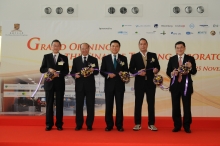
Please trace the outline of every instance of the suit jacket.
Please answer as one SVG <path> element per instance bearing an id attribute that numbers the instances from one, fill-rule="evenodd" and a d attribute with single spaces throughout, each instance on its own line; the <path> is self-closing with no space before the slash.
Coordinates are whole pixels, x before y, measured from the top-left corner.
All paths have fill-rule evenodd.
<path id="1" fill-rule="evenodd" d="M 145 68 L 145 66 L 143 60 L 142 55 L 139 51 L 138 53 L 132 55 L 130 62 L 129 69 L 129 71 L 133 74 L 137 73 L 140 70 Z M 148 52 L 147 53 L 147 64 L 146 69 L 157 68 L 159 70 L 160 70 L 160 66 L 158 61 L 156 53 Z M 135 78 L 134 87 L 135 89 L 139 89 L 144 90 L 145 81 L 145 77 L 143 76 L 136 75 Z M 146 73 L 147 78 L 147 82 L 148 88 L 156 88 L 156 86 L 153 82 L 154 75 L 153 70 L 147 70 Z"/>
<path id="2" fill-rule="evenodd" d="M 83 91 L 84 86 L 87 92 L 88 91 L 94 91 L 95 93 L 96 88 L 95 84 L 95 80 L 94 75 L 96 75 L 100 72 L 98 70 L 94 70 L 93 73 L 94 74 L 89 75 L 91 76 L 85 77 L 81 75 L 80 74 L 80 78 L 74 78 L 76 77 L 72 74 L 79 73 L 81 73 L 81 69 L 84 67 L 83 62 L 82 56 L 79 56 L 75 58 L 74 57 L 73 62 L 72 69 L 70 73 L 75 80 L 75 91 L 79 92 Z M 87 60 L 88 64 L 95 64 L 95 69 L 99 69 L 98 62 L 97 58 L 94 57 L 89 55 Z"/>
<path id="3" fill-rule="evenodd" d="M 187 62 L 191 62 L 192 66 L 192 68 L 188 75 L 182 75 L 182 81 L 180 82 L 180 86 L 177 85 L 179 85 L 178 80 L 178 76 L 175 77 L 175 82 L 171 86 L 173 78 L 171 79 L 170 84 L 170 90 L 171 92 L 180 91 L 176 89 L 181 88 L 181 90 L 183 93 L 185 89 L 186 77 L 188 77 L 188 87 L 187 92 L 188 94 L 192 94 L 193 92 L 193 86 L 192 81 L 193 83 L 191 76 L 191 74 L 194 75 L 197 73 L 196 65 L 194 57 L 189 56 L 185 54 L 184 56 L 183 63 L 184 65 Z M 171 78 L 171 73 L 175 68 L 178 69 L 179 65 L 178 59 L 178 55 L 173 55 L 175 56 L 170 57 L 167 68 L 166 74 Z"/>
<path id="4" fill-rule="evenodd" d="M 69 69 L 68 58 L 66 56 L 59 53 L 59 55 L 56 64 L 54 62 L 53 54 L 52 53 L 44 55 L 41 67 L 40 66 L 40 71 L 41 73 L 45 73 L 47 72 L 49 68 L 51 68 L 57 71 L 60 71 L 59 77 L 54 78 L 51 82 L 44 81 L 44 89 L 47 90 L 51 90 L 53 86 L 56 86 L 58 90 L 59 89 L 64 91 L 65 89 L 65 81 L 64 77 L 69 73 Z M 62 61 L 65 63 L 62 65 L 58 65 L 58 61 L 59 62 Z"/>
<path id="5" fill-rule="evenodd" d="M 118 54 L 117 65 L 116 70 L 114 67 L 113 59 L 111 54 L 108 55 L 102 58 L 101 71 L 100 70 L 101 75 L 105 78 L 105 85 L 104 90 L 107 91 L 111 92 L 115 90 L 113 89 L 116 89 L 116 91 L 120 91 L 124 92 L 125 90 L 125 82 L 122 81 L 120 75 L 119 77 L 119 72 L 122 71 L 127 71 L 128 73 L 128 69 L 127 58 L 125 56 Z M 108 77 L 108 73 L 114 73 L 116 76 L 114 78 L 110 78 Z M 124 65 L 120 64 L 120 62 L 124 62 Z"/>

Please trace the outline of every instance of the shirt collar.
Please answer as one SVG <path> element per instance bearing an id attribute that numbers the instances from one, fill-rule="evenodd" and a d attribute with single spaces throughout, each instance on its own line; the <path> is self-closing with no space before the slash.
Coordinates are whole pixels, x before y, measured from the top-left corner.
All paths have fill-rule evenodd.
<path id="1" fill-rule="evenodd" d="M 59 53 L 56 54 L 52 53 L 54 57 L 55 54 L 57 58 L 59 55 Z"/>
<path id="2" fill-rule="evenodd" d="M 182 60 L 184 58 L 185 54 L 181 55 L 183 56 L 178 55 L 178 58 L 182 57 Z"/>
<path id="3" fill-rule="evenodd" d="M 141 55 L 144 57 L 146 57 L 148 52 L 148 50 L 144 55 L 140 50 Z"/>
<path id="4" fill-rule="evenodd" d="M 86 58 L 87 59 L 89 55 L 84 56 L 82 55 L 83 60 L 85 56 Z"/>
<path id="5" fill-rule="evenodd" d="M 114 59 L 114 55 L 116 55 L 116 60 L 118 57 L 118 53 L 116 54 L 111 54 L 113 59 Z"/>

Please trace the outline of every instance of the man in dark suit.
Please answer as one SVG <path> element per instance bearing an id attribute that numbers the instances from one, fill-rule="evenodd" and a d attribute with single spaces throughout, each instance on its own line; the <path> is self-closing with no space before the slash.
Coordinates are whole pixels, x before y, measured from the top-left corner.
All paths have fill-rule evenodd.
<path id="1" fill-rule="evenodd" d="M 76 126 L 75 130 L 77 131 L 82 129 L 82 126 L 84 122 L 83 114 L 83 110 L 84 100 L 86 96 L 87 117 L 86 122 L 88 132 L 89 131 L 91 131 L 94 120 L 94 112 L 95 96 L 96 88 L 94 75 L 96 75 L 99 73 L 98 68 L 99 70 L 98 62 L 97 58 L 94 57 L 89 55 L 89 51 L 90 47 L 88 43 L 84 43 L 80 45 L 81 56 L 74 58 L 73 61 L 72 69 L 70 73 L 75 80 L 75 84 L 76 102 Z M 82 69 L 82 68 L 87 67 L 91 64 L 94 66 L 90 68 L 91 72 L 93 72 L 92 74 L 86 77 L 85 77 L 81 74 L 80 73 Z M 96 69 L 98 70 L 94 70 L 94 68 Z"/>
<path id="2" fill-rule="evenodd" d="M 157 128 L 154 126 L 155 122 L 155 98 L 156 86 L 153 82 L 154 74 L 158 73 L 160 69 L 160 66 L 158 61 L 157 56 L 155 53 L 149 52 L 147 51 L 148 45 L 148 43 L 146 39 L 142 38 L 139 41 L 139 46 L 140 52 L 137 53 L 132 55 L 130 63 L 129 69 L 132 74 L 136 74 L 135 79 L 134 87 L 135 89 L 135 112 L 134 116 L 135 120 L 135 125 L 133 129 L 133 130 L 137 131 L 141 129 L 141 116 L 144 93 L 146 93 L 146 98 L 148 105 L 148 129 L 152 130 L 153 131 L 157 131 Z"/>
<path id="3" fill-rule="evenodd" d="M 181 41 L 180 41 L 175 44 L 176 54 L 177 55 L 172 56 L 169 60 L 166 73 L 171 78 L 170 85 L 170 89 L 172 101 L 172 116 L 174 123 L 174 127 L 173 132 L 177 132 L 181 130 L 182 124 L 181 116 L 180 101 L 181 96 L 182 98 L 183 108 L 184 112 L 183 123 L 183 127 L 186 133 L 191 133 L 190 127 L 191 121 L 192 123 L 191 108 L 191 95 L 193 92 L 193 88 L 191 74 L 194 75 L 197 73 L 196 65 L 195 60 L 194 58 L 185 54 L 184 53 L 186 48 L 185 47 L 185 43 Z M 191 68 L 190 72 L 186 75 L 181 75 L 183 74 L 178 73 L 177 69 L 181 64 L 185 64 L 190 68 Z"/>
<path id="4" fill-rule="evenodd" d="M 116 114 L 115 127 L 116 125 L 118 131 L 124 131 L 123 126 L 123 106 L 125 87 L 125 81 L 124 83 L 119 75 L 121 73 L 119 72 L 128 71 L 127 58 L 124 56 L 118 53 L 120 49 L 120 42 L 116 40 L 112 40 L 114 41 L 111 41 L 110 46 L 111 54 L 107 55 L 108 56 L 103 57 L 101 67 L 101 75 L 104 76 L 105 80 L 105 88 L 104 86 L 105 94 L 105 103 L 106 107 L 105 116 L 105 121 L 107 126 L 104 131 L 111 131 L 113 128 L 114 124 L 113 115 L 113 111 L 114 99 L 115 97 L 116 107 Z"/>
<path id="5" fill-rule="evenodd" d="M 59 40 L 53 40 L 51 45 L 52 53 L 44 55 L 44 56 L 40 70 L 41 73 L 51 72 L 54 76 L 55 78 L 51 81 L 44 81 L 44 88 L 46 96 L 46 129 L 44 130 L 48 131 L 51 130 L 53 125 L 54 125 L 53 116 L 54 92 L 55 93 L 56 99 L 56 122 L 55 124 L 57 128 L 57 130 L 63 130 L 62 126 L 63 124 L 63 103 L 65 87 L 65 80 L 64 78 L 69 72 L 68 58 L 65 56 L 59 53 L 59 52 L 61 48 L 61 44 Z"/>

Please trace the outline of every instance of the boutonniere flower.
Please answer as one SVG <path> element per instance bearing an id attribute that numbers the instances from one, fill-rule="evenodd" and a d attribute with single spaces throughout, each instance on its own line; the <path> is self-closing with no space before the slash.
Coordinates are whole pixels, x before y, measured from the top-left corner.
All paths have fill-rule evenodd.
<path id="1" fill-rule="evenodd" d="M 150 63 L 152 63 L 156 61 L 154 60 L 156 59 L 152 58 Z"/>
<path id="2" fill-rule="evenodd" d="M 119 57 L 118 60 L 117 60 L 120 65 L 123 66 L 124 66 L 125 63 L 122 61 L 120 61 Z"/>
<path id="3" fill-rule="evenodd" d="M 90 67 L 95 67 L 95 64 L 92 64 L 91 62 Z"/>
<path id="4" fill-rule="evenodd" d="M 61 61 L 59 62 L 65 63 L 61 57 Z"/>
<path id="5" fill-rule="evenodd" d="M 120 65 L 123 66 L 124 66 L 125 63 L 121 61 L 120 60 Z"/>

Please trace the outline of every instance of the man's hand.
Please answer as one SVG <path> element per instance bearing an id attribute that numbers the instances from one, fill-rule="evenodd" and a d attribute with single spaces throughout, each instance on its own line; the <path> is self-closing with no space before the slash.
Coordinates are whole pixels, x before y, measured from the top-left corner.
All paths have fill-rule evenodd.
<path id="1" fill-rule="evenodd" d="M 48 71 L 52 73 L 56 72 L 57 71 L 51 68 L 49 68 Z"/>
<path id="2" fill-rule="evenodd" d="M 93 72 L 94 70 L 94 68 L 90 68 L 90 71 Z"/>
<path id="3" fill-rule="evenodd" d="M 108 74 L 109 78 L 114 78 L 116 75 L 112 73 L 110 73 Z"/>
<path id="4" fill-rule="evenodd" d="M 59 77 L 59 73 L 55 72 L 54 73 L 54 77 Z"/>
<path id="5" fill-rule="evenodd" d="M 80 78 L 80 74 L 79 76 L 80 73 L 76 73 L 75 76 L 75 78 Z"/>
<path id="6" fill-rule="evenodd" d="M 142 69 L 138 71 L 138 75 L 143 76 L 147 75 L 146 74 L 146 73 L 145 69 Z"/>
<path id="7" fill-rule="evenodd" d="M 171 72 L 171 76 L 177 76 L 178 75 L 178 71 L 179 70 L 175 69 Z"/>
<path id="8" fill-rule="evenodd" d="M 154 74 L 157 74 L 159 70 L 156 68 L 154 68 L 153 71 Z"/>
<path id="9" fill-rule="evenodd" d="M 192 68 L 192 66 L 191 62 L 186 62 L 185 64 L 187 67 Z"/>

